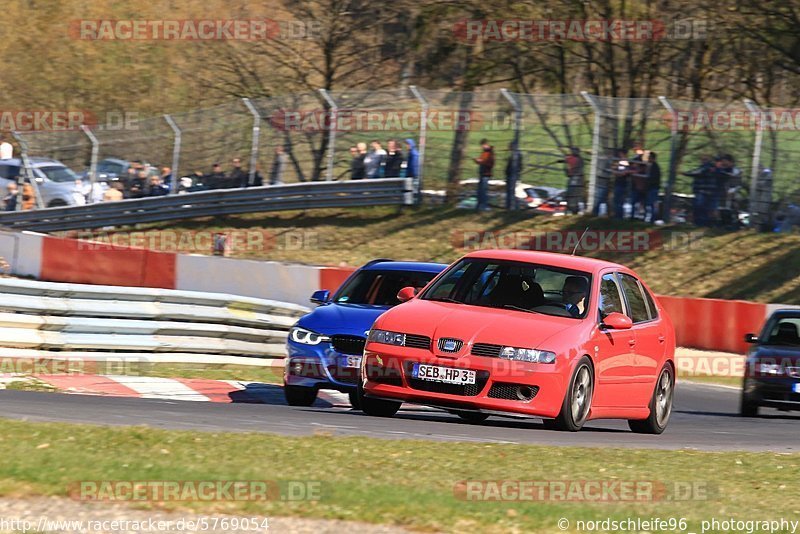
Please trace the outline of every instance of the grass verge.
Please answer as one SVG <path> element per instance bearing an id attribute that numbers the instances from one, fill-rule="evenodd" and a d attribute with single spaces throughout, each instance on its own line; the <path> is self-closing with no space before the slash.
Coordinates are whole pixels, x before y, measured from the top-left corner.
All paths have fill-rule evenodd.
<path id="1" fill-rule="evenodd" d="M 712 516 L 757 520 L 800 515 L 800 487 L 796 482 L 800 464 L 800 455 L 792 454 L 595 449 L 439 442 L 401 441 L 320 436 L 299 438 L 254 434 L 220 434 L 181 432 L 136 427 L 116 428 L 0 420 L 0 495 L 19 497 L 35 495 L 68 495 L 79 481 L 209 480 L 213 481 L 254 480 L 320 482 L 318 501 L 204 502 L 153 504 L 160 508 L 187 507 L 191 509 L 239 514 L 285 515 L 354 520 L 399 525 L 422 530 L 515 532 L 560 532 L 556 521 L 566 517 L 574 527 L 577 520 L 638 517 L 687 518 L 690 530 Z M 454 488 L 465 480 L 490 480 L 648 482 L 667 491 L 655 493 L 657 499 L 634 502 L 527 501 L 503 502 L 464 500 Z M 702 488 L 684 495 L 685 501 L 672 488 Z"/>

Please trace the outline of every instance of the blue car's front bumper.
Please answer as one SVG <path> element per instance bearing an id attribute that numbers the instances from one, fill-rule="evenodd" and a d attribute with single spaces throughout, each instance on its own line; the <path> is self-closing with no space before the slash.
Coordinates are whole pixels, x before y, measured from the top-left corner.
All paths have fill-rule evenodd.
<path id="1" fill-rule="evenodd" d="M 322 389 L 332 389 L 346 393 L 355 392 L 360 374 L 360 365 L 361 355 L 349 355 L 340 353 L 334 350 L 330 342 L 322 342 L 317 345 L 307 345 L 287 340 L 287 355 L 284 373 L 284 382 L 289 385 Z"/>

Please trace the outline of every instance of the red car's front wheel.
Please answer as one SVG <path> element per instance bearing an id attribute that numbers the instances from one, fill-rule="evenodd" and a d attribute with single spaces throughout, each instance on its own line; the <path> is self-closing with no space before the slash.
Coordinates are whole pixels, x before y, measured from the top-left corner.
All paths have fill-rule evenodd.
<path id="1" fill-rule="evenodd" d="M 594 372 L 590 359 L 584 355 L 578 363 L 572 375 L 559 415 L 553 420 L 544 420 L 545 427 L 574 432 L 580 430 L 587 419 L 590 411 L 594 386 Z"/>

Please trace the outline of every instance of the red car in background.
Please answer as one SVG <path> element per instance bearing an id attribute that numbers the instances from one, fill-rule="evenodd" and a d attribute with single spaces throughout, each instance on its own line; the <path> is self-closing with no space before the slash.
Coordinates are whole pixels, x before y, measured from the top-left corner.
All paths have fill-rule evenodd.
<path id="1" fill-rule="evenodd" d="M 472 252 L 452 265 L 416 296 L 413 288 L 404 288 L 398 296 L 404 303 L 380 316 L 370 331 L 364 353 L 360 389 L 363 411 L 372 416 L 393 416 L 404 401 L 444 408 L 471 422 L 481 422 L 491 415 L 521 414 L 543 418 L 547 427 L 577 432 L 589 419 L 625 418 L 634 432 L 659 434 L 665 430 L 671 413 L 675 380 L 674 352 L 675 338 L 672 322 L 646 285 L 632 270 L 617 264 L 594 259 L 557 254 L 514 250 Z"/>

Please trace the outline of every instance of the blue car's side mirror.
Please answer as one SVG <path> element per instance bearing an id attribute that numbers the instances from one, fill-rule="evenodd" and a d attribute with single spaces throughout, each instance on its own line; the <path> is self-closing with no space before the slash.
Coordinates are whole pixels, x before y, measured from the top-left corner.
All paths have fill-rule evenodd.
<path id="1" fill-rule="evenodd" d="M 310 298 L 311 303 L 322 304 L 328 302 L 330 298 L 330 291 L 326 290 L 318 290 L 314 292 Z"/>

